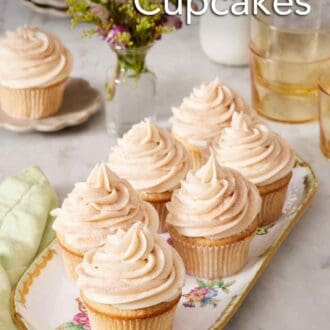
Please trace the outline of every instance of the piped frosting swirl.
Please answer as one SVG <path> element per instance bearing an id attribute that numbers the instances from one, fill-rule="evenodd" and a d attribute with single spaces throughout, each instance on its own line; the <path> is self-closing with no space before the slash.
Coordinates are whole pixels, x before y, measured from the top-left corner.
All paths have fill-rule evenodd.
<path id="1" fill-rule="evenodd" d="M 172 108 L 173 115 L 170 120 L 172 124 L 172 131 L 175 136 L 185 141 L 191 146 L 202 149 L 207 148 L 212 139 L 219 135 L 224 128 L 230 125 L 232 116 L 235 111 L 248 113 L 252 116 L 253 112 L 247 107 L 241 97 L 228 87 L 224 85 L 217 78 L 210 82 L 201 84 L 198 88 L 194 88 L 189 97 L 185 97 L 181 105 L 177 107 Z"/>
<path id="2" fill-rule="evenodd" d="M 108 236 L 106 244 L 102 247 L 90 251 L 85 254 L 83 261 L 77 268 L 78 279 L 77 284 L 87 298 L 96 303 L 111 305 L 122 310 L 128 310 L 144 308 L 170 301 L 180 296 L 184 283 L 185 271 L 182 259 L 178 254 L 161 236 L 153 234 L 141 223 L 135 223 L 128 231 L 118 230 L 116 234 Z"/>
<path id="3" fill-rule="evenodd" d="M 27 88 L 44 87 L 55 84 L 65 79 L 69 76 L 72 69 L 72 56 L 69 50 L 65 48 L 58 38 L 52 34 L 44 32 L 37 28 L 25 27 L 20 27 L 14 32 L 7 32 L 6 36 L 0 40 L 0 84 L 7 87 L 14 88 Z"/>
<path id="4" fill-rule="evenodd" d="M 219 239 L 232 236 L 241 233 L 249 227 L 254 222 L 261 207 L 261 199 L 256 187 L 236 171 L 225 167 L 220 167 L 217 163 L 212 153 L 207 162 L 198 170 L 192 170 L 188 172 L 186 179 L 181 182 L 181 188 L 175 191 L 170 202 L 167 205 L 169 212 L 167 219 L 167 223 L 175 228 L 182 235 L 188 237 L 202 237 L 210 239 Z"/>
<path id="5" fill-rule="evenodd" d="M 189 156 L 182 145 L 171 137 L 170 133 L 159 127 L 148 119 L 147 119 L 133 126 L 122 138 L 118 140 L 118 145 L 113 148 L 109 158 L 109 163 L 112 169 L 120 176 L 128 180 L 137 191 L 142 192 L 161 193 L 171 191 L 178 187 L 180 180 L 184 178 L 190 166 L 190 160 Z"/>
<path id="6" fill-rule="evenodd" d="M 125 230 L 135 223 L 141 221 L 153 232 L 157 232 L 159 224 L 158 214 L 152 205 L 141 200 L 131 186 L 126 180 L 121 179 L 105 164 L 98 164 L 92 171 L 86 182 L 77 183 L 72 191 L 64 201 L 61 208 L 53 210 L 52 213 L 56 218 L 53 227 L 57 234 L 61 236 L 64 241 L 68 246 L 83 252 L 95 247 L 103 245 L 106 241 L 106 237 L 120 228 Z"/>
<path id="7" fill-rule="evenodd" d="M 295 163 L 295 153 L 285 140 L 275 133 L 271 132 L 265 125 L 254 123 L 247 118 L 243 113 L 234 113 L 231 126 L 225 129 L 219 138 L 214 139 L 212 146 L 218 161 L 221 165 L 233 168 L 240 172 L 252 182 L 257 185 L 264 185 L 272 183 L 284 177 L 290 173 Z"/>

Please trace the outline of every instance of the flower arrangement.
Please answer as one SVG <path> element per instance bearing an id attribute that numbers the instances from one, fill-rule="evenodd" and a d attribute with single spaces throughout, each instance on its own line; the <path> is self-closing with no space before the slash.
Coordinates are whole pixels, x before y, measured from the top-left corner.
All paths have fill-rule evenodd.
<path id="1" fill-rule="evenodd" d="M 155 15 L 149 16 L 141 14 L 135 7 L 134 0 L 67 0 L 69 7 L 69 12 L 72 17 L 72 25 L 75 26 L 80 23 L 86 23 L 94 25 L 96 27 L 83 31 L 85 36 L 97 34 L 114 50 L 118 52 L 124 49 L 132 49 L 147 48 L 151 46 L 156 40 L 160 40 L 163 34 L 171 32 L 182 27 L 182 20 L 177 16 L 170 16 L 165 13 L 164 7 L 164 3 L 160 1 L 140 0 L 140 5 L 147 10 L 159 9 L 159 13 Z M 127 51 L 125 55 L 119 58 L 123 68 L 133 70 L 138 74 L 143 70 L 145 53 L 144 56 L 130 56 Z M 170 0 L 173 5 L 177 4 L 177 0 Z"/>
<path id="2" fill-rule="evenodd" d="M 219 281 L 209 281 L 205 282 L 201 280 L 197 280 L 198 286 L 194 287 L 189 293 L 181 295 L 184 299 L 183 306 L 189 308 L 194 308 L 199 305 L 200 307 L 204 307 L 208 305 L 215 307 L 217 307 L 219 300 L 218 296 L 220 290 L 227 294 L 231 293 L 229 287 L 233 285 L 235 281 L 225 283 L 223 280 Z"/>

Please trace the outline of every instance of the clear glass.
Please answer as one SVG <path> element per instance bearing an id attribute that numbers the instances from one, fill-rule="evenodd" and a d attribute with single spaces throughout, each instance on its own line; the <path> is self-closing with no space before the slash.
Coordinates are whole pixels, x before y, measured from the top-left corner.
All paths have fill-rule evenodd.
<path id="1" fill-rule="evenodd" d="M 133 49 L 125 49 L 116 47 L 114 50 L 117 56 L 117 60 L 115 69 L 110 71 L 107 78 L 106 87 L 106 94 L 107 98 L 106 107 L 106 123 L 108 134 L 114 134 L 117 136 L 121 136 L 130 129 L 132 125 L 139 122 L 147 117 L 154 119 L 156 115 L 155 111 L 156 107 L 156 77 L 154 73 L 147 68 L 146 61 L 146 57 L 150 47 L 137 48 Z"/>
<path id="2" fill-rule="evenodd" d="M 330 0 L 325 0 L 311 1 L 312 7 L 312 13 L 304 17 L 296 15 L 291 15 L 283 17 L 277 15 L 265 16 L 260 15 L 252 17 L 251 26 L 250 55 L 252 86 L 252 102 L 258 112 L 262 115 L 277 121 L 291 123 L 302 123 L 317 119 L 317 108 L 318 80 L 321 73 L 329 69 L 330 63 Z"/>
<path id="3" fill-rule="evenodd" d="M 323 154 L 330 160 L 330 74 L 328 73 L 321 76 L 319 82 L 319 113 L 320 135 L 320 147 Z"/>

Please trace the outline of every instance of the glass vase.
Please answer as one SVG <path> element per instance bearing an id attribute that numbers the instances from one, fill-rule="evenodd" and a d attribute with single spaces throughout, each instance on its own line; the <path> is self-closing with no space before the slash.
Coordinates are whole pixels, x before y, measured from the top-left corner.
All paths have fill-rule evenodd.
<path id="1" fill-rule="evenodd" d="M 131 128 L 132 125 L 141 121 L 147 117 L 155 119 L 156 95 L 156 77 L 154 73 L 148 69 L 146 62 L 146 57 L 150 47 L 132 48 L 122 48 L 117 46 L 113 49 L 117 57 L 116 62 L 115 69 L 110 70 L 107 76 L 106 87 L 106 124 L 108 133 L 120 136 Z"/>

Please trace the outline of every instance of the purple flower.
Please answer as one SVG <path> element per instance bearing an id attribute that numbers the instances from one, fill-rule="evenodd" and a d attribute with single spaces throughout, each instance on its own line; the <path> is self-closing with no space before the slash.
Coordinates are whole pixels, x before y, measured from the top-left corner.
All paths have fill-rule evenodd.
<path id="1" fill-rule="evenodd" d="M 90 9 L 93 14 L 99 18 L 104 24 L 107 23 L 110 16 L 110 11 L 109 13 L 108 9 L 103 6 L 97 5 L 92 5 Z"/>
<path id="2" fill-rule="evenodd" d="M 166 16 L 164 20 L 164 26 L 173 27 L 176 29 L 180 29 L 182 26 L 182 20 L 177 16 Z"/>
<path id="3" fill-rule="evenodd" d="M 73 321 L 74 324 L 83 326 L 85 330 L 91 330 L 89 320 L 87 315 L 88 314 L 84 312 L 80 312 L 74 316 Z"/>
<path id="4" fill-rule="evenodd" d="M 119 34 L 124 32 L 128 32 L 128 31 L 125 27 L 121 26 L 114 25 L 106 37 L 106 40 L 109 45 L 109 46 L 113 47 L 117 45 L 118 46 L 124 47 L 126 46 L 122 44 L 118 44 L 117 40 L 116 39 L 118 35 Z"/>

